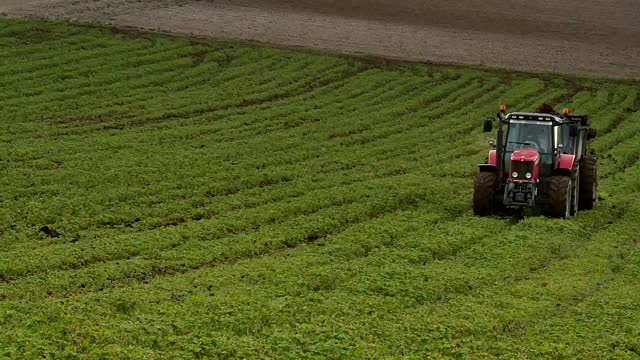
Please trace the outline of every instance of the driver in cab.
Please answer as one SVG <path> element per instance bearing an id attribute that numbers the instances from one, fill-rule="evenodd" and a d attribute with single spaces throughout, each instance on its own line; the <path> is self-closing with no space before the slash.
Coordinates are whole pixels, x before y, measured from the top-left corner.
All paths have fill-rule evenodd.
<path id="1" fill-rule="evenodd" d="M 525 141 L 521 148 L 526 148 L 528 147 L 533 148 L 539 152 L 545 152 L 548 147 L 546 136 L 543 134 L 537 133 L 531 133 L 527 134 Z"/>

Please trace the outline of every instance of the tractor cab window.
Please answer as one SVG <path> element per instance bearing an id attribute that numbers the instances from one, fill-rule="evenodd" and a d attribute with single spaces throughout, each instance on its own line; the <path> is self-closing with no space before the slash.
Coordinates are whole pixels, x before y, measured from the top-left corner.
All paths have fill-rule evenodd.
<path id="1" fill-rule="evenodd" d="M 507 136 L 506 149 L 507 152 L 511 152 L 523 148 L 532 148 L 536 150 L 541 154 L 552 154 L 554 146 L 553 141 L 553 127 L 551 123 L 541 122 L 517 122 L 512 122 L 509 127 Z"/>
<path id="2" fill-rule="evenodd" d="M 577 138 L 571 138 L 569 128 L 570 124 L 566 123 L 565 125 L 559 126 L 561 134 L 561 142 L 563 145 L 563 152 L 570 154 L 576 154 L 576 146 Z"/>

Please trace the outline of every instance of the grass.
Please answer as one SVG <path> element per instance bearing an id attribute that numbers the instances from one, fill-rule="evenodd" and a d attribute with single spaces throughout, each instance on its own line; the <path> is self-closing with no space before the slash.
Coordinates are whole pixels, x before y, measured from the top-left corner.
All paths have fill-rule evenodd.
<path id="1" fill-rule="evenodd" d="M 139 36 L 103 29 L 55 23 L 0 19 L 0 170 L 0 356 L 11 358 L 435 358 L 451 357 L 468 358 L 632 358 L 640 356 L 639 264 L 640 198 L 638 82 L 496 72 L 469 68 L 385 62 L 228 43 L 207 42 L 163 36 Z M 600 200 L 595 208 L 565 221 L 530 215 L 523 218 L 475 218 L 470 210 L 473 176 L 488 150 L 480 122 L 505 102 L 513 110 L 532 110 L 543 102 L 590 114 L 601 136 L 592 144 L 600 160 Z"/>

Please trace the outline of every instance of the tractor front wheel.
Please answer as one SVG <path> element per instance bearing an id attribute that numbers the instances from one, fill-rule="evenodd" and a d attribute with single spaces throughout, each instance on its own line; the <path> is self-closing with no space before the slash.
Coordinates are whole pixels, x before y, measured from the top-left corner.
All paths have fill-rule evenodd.
<path id="1" fill-rule="evenodd" d="M 551 217 L 558 218 L 567 218 L 571 216 L 572 200 L 572 184 L 571 177 L 556 175 L 551 178 L 551 188 L 549 196 L 549 203 L 548 212 Z"/>
<path id="2" fill-rule="evenodd" d="M 579 210 L 588 210 L 593 208 L 597 195 L 597 161 L 596 157 L 589 156 L 582 159 L 580 169 L 580 176 L 579 205 Z"/>
<path id="3" fill-rule="evenodd" d="M 495 191 L 497 179 L 496 173 L 492 172 L 479 172 L 476 178 L 475 182 L 473 200 L 473 210 L 475 215 L 484 216 L 492 215 L 494 212 Z"/>

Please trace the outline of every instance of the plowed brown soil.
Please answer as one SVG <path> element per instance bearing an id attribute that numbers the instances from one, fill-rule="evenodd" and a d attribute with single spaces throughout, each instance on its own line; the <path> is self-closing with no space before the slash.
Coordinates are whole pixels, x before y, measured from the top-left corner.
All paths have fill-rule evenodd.
<path id="1" fill-rule="evenodd" d="M 471 0 L 460 2 L 441 0 L 212 0 L 205 1 L 177 0 L 0 0 L 0 11 L 10 15 L 40 17 L 86 22 L 94 22 L 229 39 L 252 40 L 288 46 L 296 46 L 349 53 L 362 53 L 402 59 L 478 65 L 524 71 L 542 71 L 624 78 L 640 78 L 640 5 L 637 0 L 536 0 Z"/>

